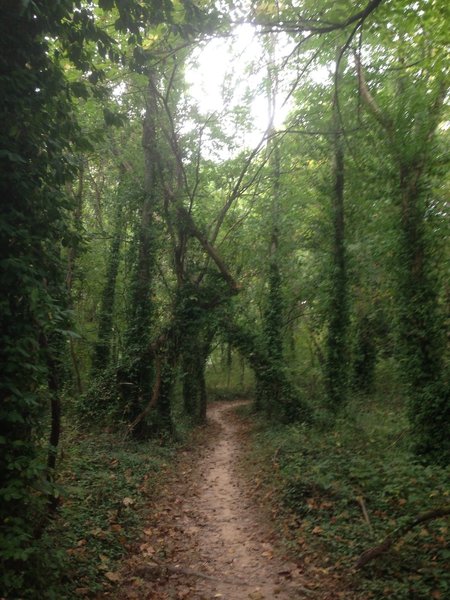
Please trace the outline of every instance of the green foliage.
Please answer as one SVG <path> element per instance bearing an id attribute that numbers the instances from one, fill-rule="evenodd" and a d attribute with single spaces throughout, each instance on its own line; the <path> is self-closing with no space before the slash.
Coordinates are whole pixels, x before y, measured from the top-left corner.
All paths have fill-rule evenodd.
<path id="1" fill-rule="evenodd" d="M 398 527 L 424 512 L 448 504 L 449 469 L 420 465 L 408 449 L 405 417 L 399 417 L 400 406 L 388 408 L 381 402 L 363 400 L 350 402 L 346 413 L 338 418 L 332 433 L 313 427 L 296 425 L 274 428 L 272 424 L 260 422 L 255 434 L 255 450 L 259 465 L 266 465 L 268 485 L 273 485 L 273 468 L 279 473 L 278 493 L 283 505 L 284 519 L 289 525 L 289 537 L 296 550 L 321 562 L 324 568 L 336 568 L 349 573 L 361 553 L 381 541 Z M 446 597 L 450 584 L 446 565 L 448 560 L 447 523 L 443 520 L 436 520 L 413 530 L 396 546 L 366 566 L 359 575 L 354 574 L 352 583 L 365 598 L 429 598 L 434 593 Z M 361 502 L 366 509 L 370 523 L 365 520 Z"/>
<path id="2" fill-rule="evenodd" d="M 40 597 L 50 600 L 74 597 L 76 588 L 86 588 L 92 594 L 110 589 L 110 581 L 104 576 L 108 572 L 116 572 L 120 566 L 120 562 L 139 537 L 146 519 L 148 503 L 153 496 L 157 484 L 173 457 L 175 447 L 134 441 L 124 437 L 122 433 L 110 433 L 100 430 L 86 432 L 86 427 L 81 428 L 67 424 L 63 441 L 64 457 L 60 462 L 60 480 L 59 484 L 60 506 L 58 518 L 51 522 L 40 542 L 30 550 L 27 562 L 27 570 L 23 575 L 25 579 L 19 588 L 24 599 Z"/>
<path id="3" fill-rule="evenodd" d="M 0 476 L 3 488 L 0 509 L 2 540 L 0 551 L 3 571 L 8 573 L 11 589 L 20 588 L 21 573 L 28 558 L 34 551 L 34 539 L 44 518 L 44 495 L 51 491 L 43 485 L 46 454 L 40 450 L 44 416 L 50 395 L 47 389 L 52 367 L 60 358 L 60 346 L 53 341 L 68 329 L 62 278 L 61 246 L 70 239 L 67 215 L 70 204 L 61 192 L 59 187 L 72 175 L 73 167 L 69 159 L 71 147 L 80 136 L 73 116 L 69 90 L 60 67 L 52 61 L 45 35 L 58 26 L 60 19 L 66 16 L 70 3 L 53 4 L 47 1 L 42 8 L 42 18 L 33 19 L 34 2 L 20 10 L 11 6 L 3 14 L 0 33 L 2 84 L 1 121 L 6 124 L 2 129 L 0 143 L 2 148 L 0 193 L 3 200 L 0 220 L 1 286 L 3 293 L 0 308 L 1 351 L 0 356 L 2 376 L 0 430 L 3 442 L 0 463 Z"/>
<path id="4" fill-rule="evenodd" d="M 47 529 L 47 504 L 59 495 L 55 476 L 61 391 L 88 390 L 82 397 L 64 399 L 90 422 L 106 422 L 115 430 L 143 415 L 133 431 L 137 438 L 170 438 L 184 419 L 174 398 L 195 423 L 206 419 L 205 369 L 214 367 L 214 344 L 239 354 L 254 370 L 256 405 L 276 422 L 298 424 L 272 433 L 280 438 L 280 465 L 286 480 L 285 501 L 304 521 L 295 524 L 308 535 L 321 526 L 324 544 L 350 561 L 350 549 L 361 550 L 367 529 L 360 516 L 355 494 L 366 497 L 377 534 L 388 531 L 387 514 L 397 522 L 426 504 L 426 494 L 440 493 L 450 453 L 450 400 L 446 378 L 444 308 L 449 297 L 444 269 L 447 195 L 445 107 L 447 7 L 443 0 L 418 0 L 415 6 L 383 2 L 365 23 L 359 43 L 362 56 L 371 57 L 365 78 L 374 103 L 365 111 L 352 64 L 344 56 L 335 99 L 334 132 L 327 131 L 333 96 L 331 80 L 318 82 L 307 73 L 331 64 L 339 42 L 347 53 L 351 39 L 345 22 L 354 9 L 352 3 L 310 2 L 279 7 L 282 23 L 297 23 L 299 29 L 338 27 L 331 35 L 305 37 L 289 25 L 286 37 L 296 46 L 278 70 L 273 52 L 269 77 L 285 81 L 294 108 L 283 133 L 274 132 L 264 152 L 239 148 L 242 130 L 250 129 L 253 90 L 228 111 L 234 134 L 217 114 L 203 119 L 184 82 L 185 62 L 195 36 L 225 30 L 231 18 L 189 1 L 173 4 L 170 0 L 24 1 L 5 3 L 0 28 L 1 111 L 0 152 L 2 206 L 0 220 L 0 362 L 2 374 L 0 405 L 0 555 L 9 597 L 33 597 L 33 585 L 44 594 L 47 578 L 56 580 L 64 557 L 50 549 L 67 523 L 72 551 L 74 542 L 93 539 L 92 551 L 73 553 L 87 583 L 96 579 L 96 551 L 117 559 L 124 551 L 95 509 L 113 510 L 99 486 L 110 486 L 104 438 L 97 440 L 100 458 L 89 435 L 72 438 L 73 475 L 82 482 L 68 491 L 59 518 Z M 119 459 L 127 468 L 114 482 L 121 531 L 134 522 L 120 497 L 141 473 L 142 448 L 130 442 Z M 333 431 L 322 405 L 343 406 L 350 358 L 355 392 L 366 392 L 365 402 L 341 413 Z M 381 567 L 391 598 L 405 591 L 392 574 L 398 563 Z M 446 593 L 447 578 L 434 588 L 440 566 L 423 566 L 430 590 Z M 381 376 L 386 406 L 383 410 L 369 405 L 372 385 L 380 391 Z M 261 22 L 275 18 L 273 9 L 264 2 L 250 11 Z M 343 229 L 343 150 L 346 145 L 346 238 Z M 440 556 L 434 525 L 423 536 L 431 551 Z M 425 583 L 412 581 L 410 595 L 425 596 Z M 409 446 L 431 466 L 415 464 Z M 214 385 L 234 394 L 241 376 L 231 385 Z M 222 89 L 230 107 L 236 89 Z M 79 569 L 65 588 L 72 595 Z M 381 592 L 374 566 L 373 595 Z M 408 408 L 397 402 L 404 391 L 408 396 Z M 327 527 L 317 524 L 336 510 Z M 267 240 L 274 242 L 267 266 Z M 329 154 L 334 133 L 334 168 Z M 70 384 L 69 364 L 78 381 Z M 205 143 L 223 153 L 219 158 Z M 74 319 L 80 335 L 71 331 Z"/>
<path id="5" fill-rule="evenodd" d="M 249 369 L 247 361 L 237 352 L 230 347 L 224 344 L 218 346 L 213 350 L 208 358 L 206 369 L 206 384 L 209 401 L 232 400 L 240 398 L 253 397 L 255 395 L 253 370 Z"/>
<path id="6" fill-rule="evenodd" d="M 124 419 L 124 405 L 117 379 L 116 367 L 113 365 L 108 367 L 98 374 L 91 380 L 89 389 L 77 399 L 74 404 L 78 417 L 85 423 L 99 422 L 121 424 Z"/>
<path id="7" fill-rule="evenodd" d="M 353 384 L 354 388 L 363 392 L 368 393 L 372 391 L 374 382 L 376 361 L 376 351 L 377 353 L 374 325 L 365 314 L 358 322 L 356 327 L 354 347 L 353 352 L 354 356 L 353 369 Z"/>
<path id="8" fill-rule="evenodd" d="M 268 414 L 281 421 L 288 422 L 299 420 L 309 421 L 312 417 L 312 411 L 309 405 L 301 398 L 294 386 L 288 378 L 287 370 L 280 362 L 273 359 L 268 354 L 264 338 L 250 331 L 244 326 L 231 322 L 227 319 L 221 322 L 221 328 L 228 343 L 242 354 L 249 363 L 255 374 L 255 405 L 258 410 L 263 410 Z"/>

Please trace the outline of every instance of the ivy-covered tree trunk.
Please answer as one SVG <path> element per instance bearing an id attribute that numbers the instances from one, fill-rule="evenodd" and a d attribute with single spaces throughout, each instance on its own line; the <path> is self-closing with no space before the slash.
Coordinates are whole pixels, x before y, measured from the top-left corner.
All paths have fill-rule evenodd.
<path id="1" fill-rule="evenodd" d="M 201 288 L 198 284 L 186 283 L 179 287 L 175 318 L 180 356 L 182 390 L 184 411 L 194 423 L 200 424 L 206 422 L 206 402 L 205 367 L 215 330 L 215 319 L 213 307 L 205 308 L 202 303 L 208 304 L 208 293 L 215 295 L 216 289 L 208 290 L 208 280 L 205 279 Z"/>
<path id="2" fill-rule="evenodd" d="M 65 338 L 58 330 L 48 336 L 43 332 L 40 337 L 40 343 L 46 362 L 47 381 L 50 407 L 50 428 L 48 444 L 47 461 L 47 471 L 46 478 L 49 483 L 53 484 L 56 478 L 57 456 L 61 433 L 62 405 L 62 390 L 66 372 L 64 361 L 65 347 Z M 48 508 L 51 513 L 55 512 L 59 503 L 59 496 L 50 485 L 48 496 Z M 43 527 L 44 521 L 43 520 L 39 528 Z M 65 300 L 61 298 L 62 304 Z"/>
<path id="3" fill-rule="evenodd" d="M 154 425 L 155 433 L 161 435 L 166 435 L 170 436 L 174 431 L 174 427 L 172 417 L 172 402 L 173 392 L 177 377 L 177 369 L 179 357 L 179 352 L 173 339 L 169 339 L 164 357 L 162 357 L 160 377 L 160 384 L 156 407 L 156 414 L 154 417 Z"/>
<path id="4" fill-rule="evenodd" d="M 336 89 L 333 107 L 333 147 L 332 170 L 332 229 L 333 241 L 331 258 L 332 264 L 330 287 L 329 314 L 326 363 L 326 377 L 328 404 L 331 410 L 338 411 L 346 400 L 348 368 L 348 356 L 347 339 L 348 333 L 347 276 L 345 245 L 344 186 L 344 151 L 343 138 L 339 119 Z"/>
<path id="5" fill-rule="evenodd" d="M 369 91 L 361 64 L 357 56 L 357 65 L 360 93 L 368 109 L 383 128 L 397 169 L 397 185 L 395 201 L 399 212 L 398 289 L 399 336 L 403 360 L 402 374 L 407 387 L 409 400 L 409 416 L 412 429 L 413 444 L 418 454 L 444 464 L 450 462 L 450 391 L 443 364 L 444 345 L 443 324 L 438 303 L 436 284 L 432 267 L 427 215 L 430 194 L 429 180 L 433 167 L 434 138 L 447 92 L 445 77 L 430 77 L 427 72 L 423 72 L 424 82 L 428 87 L 428 100 L 419 113 L 415 104 L 415 87 L 419 87 L 417 83 L 409 82 L 403 75 L 399 89 L 402 112 L 401 118 L 407 120 L 397 125 L 390 115 L 382 110 Z"/>
<path id="6" fill-rule="evenodd" d="M 352 370 L 352 378 L 353 386 L 356 390 L 367 394 L 372 391 L 374 382 L 377 351 L 372 320 L 368 315 L 363 315 L 358 318 L 356 325 Z"/>
<path id="7" fill-rule="evenodd" d="M 124 364 L 120 369 L 118 382 L 125 405 L 125 409 L 129 420 L 133 421 L 142 411 L 143 407 L 151 400 L 153 373 L 152 356 L 150 348 L 153 313 L 152 291 L 155 262 L 155 234 L 154 213 L 158 199 L 158 187 L 157 174 L 158 170 L 157 129 L 156 119 L 157 115 L 157 107 L 154 92 L 154 83 L 150 80 L 148 87 L 146 111 L 143 124 L 142 144 L 144 152 L 145 166 L 145 176 L 139 227 L 136 238 L 137 254 L 130 285 L 130 302 L 128 312 L 128 325 L 124 341 Z M 146 436 L 146 421 L 142 420 L 133 431 L 138 436 Z M 152 433 L 152 426 L 147 433 Z"/>
<path id="8" fill-rule="evenodd" d="M 256 410 L 264 410 L 267 399 L 269 399 L 273 384 L 274 363 L 267 355 L 266 343 L 262 335 L 258 335 L 235 323 L 229 318 L 220 320 L 220 326 L 228 342 L 246 358 L 255 375 L 256 385 L 256 391 L 255 406 Z M 283 399 L 282 410 L 273 414 L 274 418 L 286 422 L 291 422 L 297 420 L 310 421 L 312 417 L 312 412 L 310 407 L 299 395 L 297 391 L 288 378 L 284 369 L 277 369 L 275 381 Z"/>
<path id="9" fill-rule="evenodd" d="M 66 191 L 73 204 L 73 225 L 75 232 L 74 238 L 71 245 L 68 250 L 67 263 L 66 284 L 70 308 L 73 308 L 74 303 L 73 296 L 73 285 L 76 272 L 76 264 L 80 251 L 80 247 L 82 239 L 82 223 L 85 181 L 84 182 L 85 167 L 83 159 L 80 157 L 80 165 L 77 176 L 78 178 L 76 192 L 68 181 L 66 184 Z M 69 341 L 71 358 L 76 390 L 79 395 L 84 391 L 75 341 L 71 335 Z"/>
<path id="10" fill-rule="evenodd" d="M 426 233 L 426 205 L 427 189 L 423 166 L 415 164 L 410 165 L 402 164 L 399 170 L 399 179 L 401 202 L 401 242 L 399 256 L 401 263 L 399 292 L 400 338 L 403 355 L 403 375 L 408 387 L 410 401 L 409 412 L 414 438 L 414 444 L 417 452 L 444 464 L 450 460 L 450 391 L 443 372 L 444 336 L 443 322 L 439 311 L 435 279 L 429 260 Z"/>
<path id="11" fill-rule="evenodd" d="M 194 339 L 189 335 L 189 342 L 193 344 L 193 348 L 184 350 L 182 360 L 183 382 L 183 395 L 184 409 L 186 414 L 190 416 L 193 422 L 201 424 L 206 422 L 207 401 L 207 397 L 205 377 L 205 368 L 211 341 L 203 339 L 205 334 L 200 334 Z"/>
<path id="12" fill-rule="evenodd" d="M 94 347 L 92 362 L 92 366 L 93 376 L 100 374 L 105 370 L 109 363 L 111 348 L 111 340 L 113 325 L 113 316 L 115 300 L 116 284 L 120 261 L 120 251 L 122 240 L 123 218 L 122 220 L 123 206 L 120 198 L 116 198 L 116 213 L 114 219 L 114 228 L 109 253 L 106 272 L 106 279 L 102 294 L 99 315 L 99 321 L 97 341 Z"/>
<path id="13" fill-rule="evenodd" d="M 266 375 L 267 387 L 263 394 L 262 405 L 269 415 L 280 414 L 283 408 L 283 404 L 287 399 L 283 397 L 283 339 L 282 335 L 283 317 L 283 301 L 281 287 L 281 280 L 280 271 L 275 256 L 276 256 L 274 249 L 269 266 L 267 303 L 264 315 L 263 331 L 265 344 L 267 350 L 268 366 Z M 276 242 L 276 237 L 274 236 L 272 242 L 275 246 Z"/>
<path id="14" fill-rule="evenodd" d="M 0 505 L 0 550 L 1 594 L 10 597 L 22 597 L 23 590 L 33 588 L 36 563 L 43 558 L 36 556 L 34 534 L 43 514 L 44 495 L 41 491 L 46 469 L 42 440 L 46 404 L 54 398 L 50 385 L 48 357 L 40 342 L 43 334 L 50 338 L 57 329 L 66 329 L 66 305 L 59 302 L 65 293 L 64 282 L 65 266 L 61 259 L 62 240 L 71 242 L 67 219 L 67 202 L 60 190 L 73 171 L 67 159 L 77 141 L 78 131 L 74 122 L 69 90 L 59 63 L 52 62 L 48 39 L 52 30 L 69 12 L 72 5 L 61 7 L 48 2 L 42 6 L 42 18 L 36 18 L 35 3 L 11 3 L 2 6 L 0 25 L 0 67 L 1 75 L 0 130 L 1 209 L 0 220 L 0 286 L 2 293 L 0 304 L 0 435 L 2 442 L 0 457 L 1 500 Z M 49 442 L 56 446 L 59 417 L 54 403 L 54 431 Z"/>
<path id="15" fill-rule="evenodd" d="M 196 420 L 196 416 L 198 404 L 199 392 L 200 394 L 198 375 L 198 359 L 197 348 L 195 352 L 186 350 L 183 352 L 181 365 L 182 367 L 182 383 L 183 405 L 185 413 L 194 421 Z"/>

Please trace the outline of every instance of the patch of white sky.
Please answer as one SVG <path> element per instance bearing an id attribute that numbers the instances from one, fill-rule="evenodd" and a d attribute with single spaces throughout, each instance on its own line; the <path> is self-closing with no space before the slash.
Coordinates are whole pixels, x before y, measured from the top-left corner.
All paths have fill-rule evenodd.
<path id="1" fill-rule="evenodd" d="M 194 50 L 186 71 L 186 80 L 189 86 L 189 93 L 196 104 L 200 113 L 205 119 L 209 117 L 219 123 L 223 131 L 233 140 L 231 144 L 215 151 L 207 147 L 207 153 L 223 158 L 234 155 L 244 147 L 253 148 L 260 142 L 270 123 L 270 113 L 267 87 L 265 83 L 267 79 L 269 62 L 269 54 L 263 43 L 263 35 L 251 24 L 241 24 L 236 26 L 230 36 L 222 38 L 216 38 L 204 43 Z M 273 127 L 280 129 L 293 106 L 292 95 L 289 93 L 298 75 L 297 70 L 292 63 L 296 61 L 293 55 L 289 61 L 285 59 L 295 52 L 296 42 L 286 35 L 279 33 L 273 41 L 272 59 L 280 70 L 274 106 Z M 307 76 L 316 83 L 323 83 L 330 79 L 329 67 L 323 66 L 312 71 Z M 248 107 L 248 117 L 244 124 L 233 117 L 240 108 Z M 188 120 L 185 125 L 185 132 L 193 127 L 194 123 Z"/>

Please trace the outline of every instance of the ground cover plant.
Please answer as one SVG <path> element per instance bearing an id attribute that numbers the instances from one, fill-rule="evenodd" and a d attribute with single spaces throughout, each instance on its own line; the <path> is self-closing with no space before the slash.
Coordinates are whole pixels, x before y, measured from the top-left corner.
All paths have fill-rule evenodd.
<path id="1" fill-rule="evenodd" d="M 119 570 L 123 559 L 134 549 L 149 516 L 148 511 L 149 500 L 157 493 L 158 486 L 172 466 L 175 455 L 175 445 L 167 446 L 155 441 L 137 442 L 122 432 L 100 430 L 90 431 L 83 427 L 64 427 L 63 454 L 60 460 L 60 477 L 58 483 L 58 516 L 49 523 L 43 536 L 36 545 L 24 577 L 22 597 L 55 599 L 63 598 L 92 597 L 113 588 L 120 580 Z M 52 557 L 53 568 L 41 573 L 42 566 Z"/>
<path id="2" fill-rule="evenodd" d="M 254 431 L 252 458 L 265 475 L 265 484 L 273 486 L 273 469 L 277 471 L 274 513 L 279 520 L 285 537 L 292 546 L 294 553 L 307 561 L 319 559 L 324 569 L 341 571 L 349 578 L 351 589 L 362 598 L 392 598 L 405 599 L 446 598 L 450 584 L 447 566 L 450 555 L 447 516 L 424 522 L 395 538 L 391 547 L 358 568 L 361 555 L 401 529 L 403 525 L 411 525 L 419 515 L 444 507 L 449 508 L 450 473 L 448 468 L 422 464 L 415 459 L 406 441 L 406 420 L 401 417 L 401 405 L 386 407 L 380 398 L 356 397 L 333 430 L 296 425 L 275 428 L 269 423 L 260 420 Z"/>

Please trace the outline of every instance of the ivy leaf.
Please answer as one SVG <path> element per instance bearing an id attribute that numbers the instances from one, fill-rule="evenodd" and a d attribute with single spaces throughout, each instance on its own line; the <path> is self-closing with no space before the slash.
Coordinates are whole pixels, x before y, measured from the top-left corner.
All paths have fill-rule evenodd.
<path id="1" fill-rule="evenodd" d="M 16 153 L 11 152 L 7 150 L 2 149 L 1 151 L 0 149 L 0 158 L 6 158 L 12 162 L 21 163 L 26 164 L 26 160 L 23 157 Z"/>
<path id="2" fill-rule="evenodd" d="M 114 126 L 119 127 L 123 125 L 124 120 L 124 116 L 123 116 L 118 113 L 116 113 L 105 107 L 103 110 L 103 114 L 106 126 Z"/>
<path id="3" fill-rule="evenodd" d="M 99 8 L 106 11 L 112 10 L 114 7 L 114 0 L 99 0 Z"/>
<path id="4" fill-rule="evenodd" d="M 78 98 L 88 99 L 90 94 L 89 95 L 89 91 L 87 87 L 83 82 L 78 81 L 70 84 L 70 87 L 72 94 Z"/>

